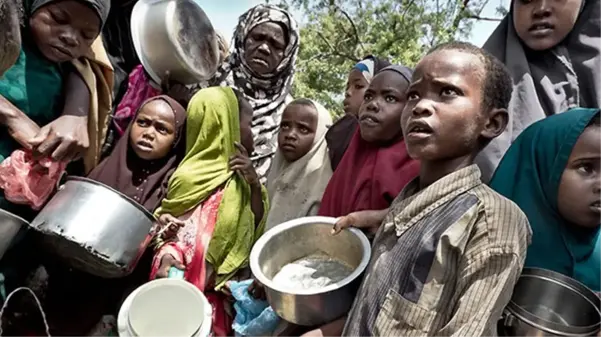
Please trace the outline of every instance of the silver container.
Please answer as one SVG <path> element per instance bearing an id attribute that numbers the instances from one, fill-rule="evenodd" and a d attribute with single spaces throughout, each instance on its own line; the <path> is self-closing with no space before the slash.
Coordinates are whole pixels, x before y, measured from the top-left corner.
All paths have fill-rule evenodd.
<path id="1" fill-rule="evenodd" d="M 601 322 L 600 299 L 595 293 L 582 284 L 566 276 L 549 270 L 534 268 L 524 268 L 515 289 L 510 302 L 505 311 L 501 324 L 501 334 L 508 336 L 595 336 L 599 331 Z"/>
<path id="2" fill-rule="evenodd" d="M 0 209 L 0 258 L 2 258 L 5 253 L 11 245 L 12 242 L 20 231 L 20 229 L 29 224 L 27 221 L 7 211 Z"/>
<path id="3" fill-rule="evenodd" d="M 90 179 L 78 177 L 68 177 L 64 185 L 60 186 L 55 194 L 32 222 L 30 227 L 44 234 L 44 241 L 53 252 L 74 268 L 103 278 L 117 278 L 126 276 L 131 273 L 152 238 L 152 228 L 156 221 L 152 214 L 134 201 L 109 187 Z"/>
<path id="4" fill-rule="evenodd" d="M 143 66 L 155 83 L 160 84 L 165 75 L 169 72 L 169 78 L 185 85 L 193 84 L 210 79 L 215 73 L 219 64 L 219 52 L 217 35 L 209 19 L 195 0 L 139 0 L 134 7 L 131 18 L 131 31 L 133 43 L 137 54 Z"/>
<path id="5" fill-rule="evenodd" d="M 293 220 L 277 226 L 266 232 L 254 245 L 250 257 L 250 267 L 256 279 L 265 286 L 266 294 L 269 303 L 276 313 L 285 320 L 299 325 L 314 326 L 333 321 L 348 312 L 354 300 L 360 277 L 368 265 L 371 253 L 371 246 L 366 236 L 359 230 L 352 228 L 344 231 L 333 237 L 331 232 L 336 219 L 327 217 L 307 217 Z M 318 252 L 322 252 L 354 268 L 353 272 L 341 281 L 317 290 L 300 290 L 293 292 L 273 282 L 272 279 L 285 265 Z"/>

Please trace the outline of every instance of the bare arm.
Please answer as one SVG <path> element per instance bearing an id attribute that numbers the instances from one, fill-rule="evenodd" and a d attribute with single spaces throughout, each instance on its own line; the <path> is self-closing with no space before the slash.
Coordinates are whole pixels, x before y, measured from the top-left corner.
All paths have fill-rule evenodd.
<path id="1" fill-rule="evenodd" d="M 257 183 L 251 185 L 251 209 L 254 215 L 255 223 L 255 227 L 258 227 L 262 220 L 264 215 L 264 208 L 262 194 L 262 189 L 261 185 L 257 180 Z"/>
<path id="2" fill-rule="evenodd" d="M 40 131 L 40 127 L 34 122 L 23 112 L 12 104 L 12 103 L 2 96 L 0 94 L 0 124 L 6 127 L 11 137 L 17 141 L 20 145 L 29 150 L 32 150 L 33 146 L 30 142 Z"/>
<path id="3" fill-rule="evenodd" d="M 65 85 L 65 102 L 62 115 L 65 116 L 72 116 L 83 117 L 87 120 L 90 104 L 90 93 L 85 83 L 81 77 L 76 71 L 75 69 L 70 69 L 67 75 L 67 79 Z"/>
<path id="4" fill-rule="evenodd" d="M 381 210 L 369 210 L 354 212 L 346 216 L 340 218 L 335 225 L 333 230 L 333 234 L 337 234 L 342 230 L 351 226 L 357 228 L 373 233 L 377 232 L 378 229 L 384 220 L 387 214 L 388 214 L 389 208 Z"/>

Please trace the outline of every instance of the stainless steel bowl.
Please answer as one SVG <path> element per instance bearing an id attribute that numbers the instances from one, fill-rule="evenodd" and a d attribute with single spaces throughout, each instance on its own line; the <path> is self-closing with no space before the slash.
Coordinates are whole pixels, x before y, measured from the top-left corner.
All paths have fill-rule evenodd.
<path id="1" fill-rule="evenodd" d="M 136 52 L 143 66 L 154 82 L 159 84 L 168 71 L 171 79 L 186 85 L 193 84 L 210 79 L 215 73 L 219 64 L 219 51 L 216 33 L 209 19 L 196 0 L 139 0 L 134 7 L 131 18 L 131 30 L 132 38 Z"/>
<path id="2" fill-rule="evenodd" d="M 151 229 L 156 222 L 154 216 L 133 200 L 109 187 L 90 179 L 70 176 L 32 222 L 30 226 L 44 235 L 44 241 L 50 249 L 74 268 L 98 276 L 108 278 L 117 278 L 130 275 L 152 238 Z"/>
<path id="3" fill-rule="evenodd" d="M 8 249 L 21 228 L 26 227 L 29 223 L 25 220 L 7 211 L 0 209 L 0 258 L 2 258 L 4 254 Z"/>
<path id="4" fill-rule="evenodd" d="M 322 324 L 333 321 L 348 312 L 353 302 L 360 277 L 368 265 L 371 253 L 370 243 L 365 235 L 359 230 L 353 228 L 346 230 L 335 236 L 330 235 L 336 219 L 327 217 L 307 217 L 293 220 L 277 226 L 268 231 L 255 243 L 250 256 L 250 266 L 255 278 L 265 286 L 268 301 L 276 313 L 285 320 L 299 325 L 312 326 Z M 293 292 L 273 282 L 272 278 L 287 264 L 317 252 L 322 252 L 354 268 L 353 272 L 341 281 L 317 290 L 300 290 Z"/>
<path id="5" fill-rule="evenodd" d="M 598 334 L 601 323 L 601 300 L 595 293 L 582 284 L 566 276 L 549 270 L 534 268 L 524 268 L 515 289 L 510 302 L 505 311 L 504 317 L 502 321 L 501 334 L 509 336 L 592 336 Z"/>

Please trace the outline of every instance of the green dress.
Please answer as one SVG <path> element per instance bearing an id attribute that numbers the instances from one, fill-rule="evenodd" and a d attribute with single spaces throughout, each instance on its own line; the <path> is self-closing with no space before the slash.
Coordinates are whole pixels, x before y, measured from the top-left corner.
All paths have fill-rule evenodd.
<path id="1" fill-rule="evenodd" d="M 37 50 L 33 43 L 24 39 L 21 51 L 16 63 L 0 79 L 0 94 L 27 115 L 33 121 L 41 127 L 56 119 L 61 114 L 63 103 L 62 97 L 63 81 L 59 65 L 46 60 Z M 10 155 L 13 151 L 21 147 L 8 133 L 5 127 L 1 127 L 0 136 L 0 162 Z M 0 191 L 0 208 L 13 212 L 29 220 L 31 213 L 26 207 L 10 203 L 4 198 L 4 194 Z"/>

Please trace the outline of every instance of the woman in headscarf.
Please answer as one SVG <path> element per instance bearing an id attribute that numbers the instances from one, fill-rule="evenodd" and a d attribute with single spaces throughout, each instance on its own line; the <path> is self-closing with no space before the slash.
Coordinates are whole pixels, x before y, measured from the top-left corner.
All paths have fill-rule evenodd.
<path id="1" fill-rule="evenodd" d="M 401 129 L 400 116 L 406 101 L 404 94 L 411 80 L 412 70 L 404 66 L 392 65 L 381 70 L 373 79 L 365 93 L 365 98 L 358 115 L 359 127 L 354 133 L 347 150 L 329 182 L 322 199 L 319 215 L 337 217 L 363 210 L 380 210 L 388 208 L 405 185 L 419 174 L 419 163 L 408 156 Z M 397 88 L 396 98 L 390 99 L 389 87 Z"/>
<path id="2" fill-rule="evenodd" d="M 599 120 L 599 109 L 589 109 L 577 108 L 545 119 L 535 123 L 521 133 L 504 156 L 490 183 L 493 189 L 516 203 L 526 214 L 533 232 L 532 242 L 528 248 L 525 266 L 549 269 L 563 274 L 579 281 L 595 291 L 600 291 L 601 259 L 600 226 L 601 156 L 601 128 Z"/>
<path id="3" fill-rule="evenodd" d="M 278 140 L 279 146 L 268 175 L 267 189 L 269 194 L 271 209 L 267 218 L 266 230 L 286 221 L 307 216 L 317 215 L 323 193 L 332 174 L 325 134 L 332 122 L 330 114 L 322 105 L 314 101 L 306 99 L 296 99 L 287 106 L 283 113 Z"/>
<path id="4" fill-rule="evenodd" d="M 224 298 L 218 291 L 241 269 L 247 266 L 251 247 L 264 230 L 268 206 L 267 193 L 261 184 L 248 156 L 253 146 L 251 126 L 252 109 L 246 100 L 228 87 L 212 87 L 198 91 L 189 103 L 186 133 L 186 155 L 169 180 L 167 194 L 156 214 L 166 230 L 160 239 L 152 267 L 151 278 L 166 277 L 172 267 L 185 269 L 185 279 L 204 292 L 214 308 L 213 332 L 217 335 L 226 335 L 231 328 L 231 324 L 215 321 L 224 317 L 223 303 Z"/>
<path id="5" fill-rule="evenodd" d="M 335 122 L 326 134 L 326 139 L 329 149 L 329 155 L 333 171 L 337 168 L 359 124 L 357 118 L 364 96 L 366 90 L 375 74 L 391 64 L 385 59 L 380 59 L 371 55 L 366 57 L 355 65 L 348 76 L 345 92 L 345 97 L 343 102 L 344 114 L 340 119 Z"/>
<path id="6" fill-rule="evenodd" d="M 234 33 L 234 43 L 232 52 L 218 70 L 214 79 L 210 81 L 210 85 L 230 86 L 240 91 L 249 102 L 254 111 L 252 123 L 255 150 L 251 158 L 258 174 L 263 182 L 277 148 L 277 136 L 282 113 L 287 103 L 293 100 L 290 94 L 295 68 L 295 63 L 299 46 L 299 31 L 296 22 L 289 12 L 275 6 L 261 4 L 252 8 L 240 16 L 238 24 Z"/>
<path id="7" fill-rule="evenodd" d="M 505 132 L 490 143 L 480 155 L 477 161 L 481 169 L 483 180 L 488 181 L 502 157 L 511 144 L 522 131 L 533 123 L 548 116 L 560 113 L 574 107 L 597 108 L 601 107 L 601 56 L 601 25 L 600 0 L 534 1 L 513 0 L 509 12 L 485 44 L 483 48 L 501 60 L 508 68 L 514 80 L 514 90 L 509 109 L 509 122 Z"/>

